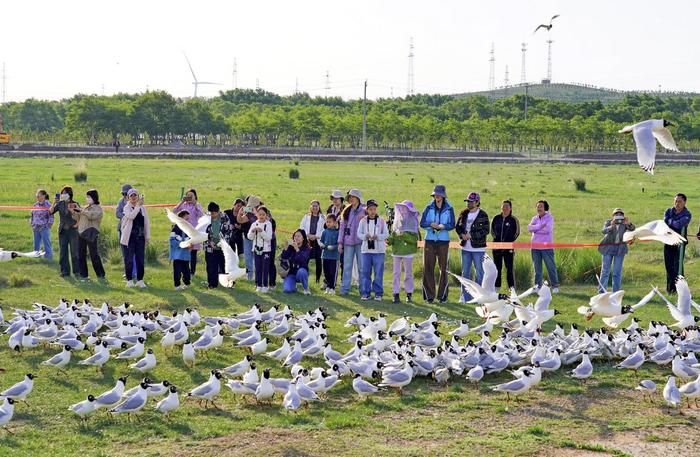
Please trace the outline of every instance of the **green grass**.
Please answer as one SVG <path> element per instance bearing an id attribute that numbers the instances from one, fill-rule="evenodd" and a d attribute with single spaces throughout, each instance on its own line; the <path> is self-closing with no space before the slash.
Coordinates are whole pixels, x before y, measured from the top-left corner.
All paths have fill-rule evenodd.
<path id="1" fill-rule="evenodd" d="M 654 430 L 654 436 L 664 437 L 663 426 L 683 427 L 688 436 L 697 436 L 695 413 L 682 417 L 666 415 L 657 404 L 642 402 L 632 389 L 641 378 L 663 382 L 668 370 L 645 365 L 637 376 L 597 363 L 592 381 L 584 385 L 567 377 L 563 372 L 546 376 L 541 385 L 520 403 L 506 405 L 504 398 L 491 392 L 490 386 L 508 379 L 509 375 L 488 376 L 478 387 L 457 379 L 447 387 L 439 387 L 428 380 L 415 380 L 402 398 L 389 391 L 359 402 L 347 380 L 329 394 L 327 400 L 297 413 L 284 413 L 277 398 L 270 407 L 241 402 L 225 390 L 219 403 L 224 410 L 204 410 L 189 402 L 167 421 L 150 410 L 143 413 L 141 424 L 97 414 L 84 425 L 65 411 L 68 405 L 111 388 L 119 374 L 137 375 L 122 364 L 109 362 L 103 376 L 88 368 L 71 365 L 66 376 L 39 365 L 56 350 L 37 348 L 18 356 L 9 352 L 4 335 L 0 340 L 0 388 L 5 388 L 30 371 L 39 375 L 28 405 L 18 404 L 10 435 L 0 430 L 0 455 L 20 456 L 33 455 L 210 455 L 235 451 L 265 455 L 522 455 L 553 454 L 563 446 L 584 450 L 607 434 Z M 298 165 L 301 179 L 289 180 L 287 162 L 122 160 L 84 160 L 90 172 L 86 183 L 74 187 L 81 203 L 88 188 L 97 188 L 104 204 L 116 202 L 121 183 L 129 182 L 145 194 L 147 203 L 177 202 L 182 187 L 195 186 L 204 206 L 212 199 L 225 208 L 237 197 L 256 192 L 271 209 L 278 223 L 280 240 L 296 226 L 313 198 L 325 200 L 334 188 L 360 187 L 364 197 L 392 202 L 410 198 L 420 207 L 427 203 L 434 182 L 446 184 L 451 201 L 460 208 L 467 192 L 489 188 L 481 206 L 493 217 L 505 197 L 511 199 L 522 226 L 521 241 L 528 239 L 525 229 L 537 199 L 547 198 L 556 219 L 555 240 L 566 242 L 597 242 L 603 222 L 613 208 L 621 205 L 634 223 L 660 218 L 676 191 L 687 191 L 692 212 L 698 171 L 691 167 L 663 167 L 652 178 L 632 166 L 500 165 L 429 163 L 380 163 L 304 162 Z M 241 281 L 234 290 L 208 290 L 201 286 L 205 270 L 202 257 L 193 288 L 183 293 L 174 292 L 166 254 L 169 225 L 161 209 L 150 209 L 153 231 L 151 261 L 146 270 L 147 291 L 124 289 L 113 213 L 108 211 L 103 223 L 109 238 L 100 247 L 111 257 L 104 262 L 109 283 L 81 283 L 59 277 L 57 262 L 22 260 L 0 264 L 0 296 L 8 318 L 13 307 L 27 307 L 35 301 L 54 305 L 60 297 L 131 302 L 140 308 L 170 310 L 194 306 L 204 315 L 226 315 L 249 308 L 254 303 L 287 303 L 300 312 L 322 305 L 329 309 L 329 335 L 334 347 L 346 351 L 344 320 L 354 311 L 387 313 L 391 319 L 405 312 L 420 319 L 434 311 L 451 324 L 464 316 L 479 321 L 471 307 L 456 304 L 456 287 L 451 290 L 452 301 L 445 306 L 360 302 L 355 289 L 349 297 L 326 297 L 312 284 L 313 296 L 256 295 L 249 284 Z M 0 159 L 0 190 L 3 204 L 28 205 L 36 189 L 44 186 L 52 196 L 63 183 L 71 183 L 77 162 L 67 159 Z M 595 248 L 557 252 L 564 279 L 561 292 L 552 303 L 562 314 L 559 321 L 584 323 L 574 310 L 596 291 L 588 271 L 597 265 Z M 185 391 L 206 379 L 207 371 L 240 360 L 244 353 L 227 342 L 225 349 L 199 360 L 194 370 L 185 369 L 178 354 L 165 355 L 154 337 L 147 344 L 154 347 L 158 363 L 152 378 L 169 380 Z M 646 293 L 651 284 L 663 286 L 665 279 L 660 245 L 636 244 L 626 259 L 623 284 L 631 303 Z M 0 247 L 31 250 L 31 237 L 25 212 L 0 211 Z M 698 289 L 698 252 L 692 241 L 685 270 L 692 290 Z M 637 313 L 645 325 L 650 319 L 667 319 L 665 309 L 655 300 Z M 259 366 L 273 366 L 273 376 L 286 375 L 275 362 L 259 356 Z M 587 192 L 576 192 L 573 179 L 585 176 Z M 526 269 L 529 252 L 518 252 L 516 264 Z M 601 452 L 624 453 L 614 444 L 599 444 Z M 518 275 L 519 289 L 529 286 L 523 273 Z M 458 268 L 458 252 L 452 252 L 451 268 Z M 32 283 L 16 288 L 17 279 L 29 279 Z M 385 275 L 385 289 L 390 287 L 390 266 Z M 602 325 L 595 319 L 586 326 Z"/>

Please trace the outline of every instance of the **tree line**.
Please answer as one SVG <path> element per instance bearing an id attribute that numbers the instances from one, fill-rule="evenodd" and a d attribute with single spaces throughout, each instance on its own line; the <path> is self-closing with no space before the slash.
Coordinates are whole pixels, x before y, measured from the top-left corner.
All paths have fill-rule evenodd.
<path id="1" fill-rule="evenodd" d="M 60 101 L 27 100 L 0 105 L 6 130 L 12 133 L 14 142 L 75 142 L 89 144 L 109 144 L 117 137 L 123 144 L 142 145 L 169 145 L 176 141 L 199 146 L 246 146 L 358 148 L 362 145 L 362 100 L 344 100 L 338 97 L 312 97 L 305 93 L 283 96 L 260 89 L 237 89 L 224 92 L 213 98 L 178 99 L 163 91 L 105 96 L 80 94 Z M 486 150 L 516 152 L 539 151 L 619 151 L 633 149 L 631 138 L 616 134 L 623 125 L 651 118 L 667 118 L 676 124 L 673 133 L 681 150 L 700 150 L 700 97 L 675 97 L 663 98 L 646 94 L 630 94 L 618 102 L 606 104 L 595 102 L 574 103 L 519 95 L 494 100 L 478 95 L 464 97 L 425 95 L 367 101 L 367 139 L 369 148 L 404 148 Z"/>

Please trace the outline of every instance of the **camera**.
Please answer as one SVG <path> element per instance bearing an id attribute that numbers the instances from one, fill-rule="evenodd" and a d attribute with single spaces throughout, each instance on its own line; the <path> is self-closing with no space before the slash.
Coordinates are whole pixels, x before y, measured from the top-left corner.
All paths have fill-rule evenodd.
<path id="1" fill-rule="evenodd" d="M 349 227 L 345 227 L 344 231 L 344 235 L 346 236 L 350 236 L 351 232 Z"/>
<path id="2" fill-rule="evenodd" d="M 252 213 L 252 208 L 248 206 L 244 207 L 244 213 Z"/>
<path id="3" fill-rule="evenodd" d="M 624 219 L 624 216 L 618 216 L 620 215 L 616 216 L 615 215 L 614 219 L 617 224 L 619 224 L 623 223 Z"/>
<path id="4" fill-rule="evenodd" d="M 367 240 L 367 246 L 369 250 L 374 250 L 375 248 L 375 240 Z"/>
<path id="5" fill-rule="evenodd" d="M 264 247 L 262 246 L 255 246 L 254 249 L 255 254 L 258 255 L 262 255 L 264 251 Z"/>

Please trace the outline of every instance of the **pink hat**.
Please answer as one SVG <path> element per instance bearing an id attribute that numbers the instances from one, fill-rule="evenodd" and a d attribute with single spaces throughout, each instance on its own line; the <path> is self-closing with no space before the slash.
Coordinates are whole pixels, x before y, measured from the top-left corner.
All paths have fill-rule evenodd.
<path id="1" fill-rule="evenodd" d="M 138 195 L 138 191 L 134 188 L 132 188 L 128 190 L 127 195 L 128 196 L 134 195 Z"/>
<path id="2" fill-rule="evenodd" d="M 471 192 L 464 201 L 480 201 L 480 196 L 479 194 L 475 192 Z"/>
<path id="3" fill-rule="evenodd" d="M 409 210 L 410 212 L 414 213 L 418 213 L 418 210 L 415 209 L 414 206 L 413 202 L 409 200 L 405 200 L 403 202 L 399 203 L 399 204 L 406 206 Z"/>

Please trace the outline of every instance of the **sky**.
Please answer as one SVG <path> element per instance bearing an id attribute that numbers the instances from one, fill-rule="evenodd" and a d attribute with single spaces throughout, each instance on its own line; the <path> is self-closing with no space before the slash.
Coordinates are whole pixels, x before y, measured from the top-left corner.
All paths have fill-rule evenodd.
<path id="1" fill-rule="evenodd" d="M 362 97 L 364 80 L 368 81 L 367 98 L 405 96 L 408 88 L 409 42 L 414 39 L 414 92 L 451 94 L 488 89 L 491 43 L 495 49 L 495 85 L 503 85 L 507 65 L 511 84 L 521 82 L 521 43 L 527 43 L 526 81 L 535 82 L 547 75 L 547 31 L 532 32 L 536 26 L 558 13 L 553 29 L 553 82 L 573 82 L 626 90 L 675 90 L 700 91 L 700 34 L 697 30 L 700 1 L 594 0 L 581 1 L 531 0 L 431 0 L 254 0 L 186 0 L 89 0 L 13 0 L 0 4 L 2 20 L 0 63 L 5 62 L 5 100 L 62 99 L 78 93 L 103 94 L 164 90 L 178 97 L 193 96 L 193 79 L 184 56 L 188 56 L 198 80 L 221 83 L 199 86 L 199 96 L 216 96 L 219 91 L 233 88 L 233 62 L 237 63 L 237 88 L 261 88 L 287 96 L 299 90 L 321 96 Z"/>

